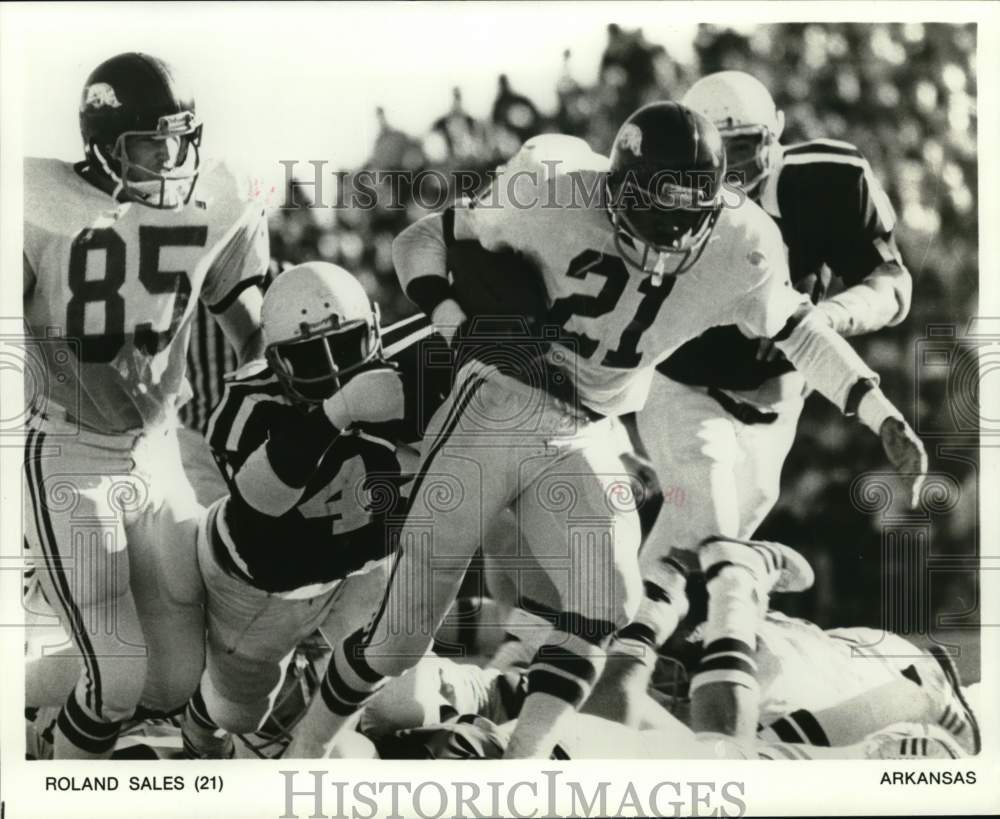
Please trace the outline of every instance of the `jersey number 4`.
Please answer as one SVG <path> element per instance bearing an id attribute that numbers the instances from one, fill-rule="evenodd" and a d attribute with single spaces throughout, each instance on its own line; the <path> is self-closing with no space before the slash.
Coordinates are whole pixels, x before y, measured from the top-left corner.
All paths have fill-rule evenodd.
<path id="1" fill-rule="evenodd" d="M 125 301 L 120 292 L 126 278 L 126 243 L 111 227 L 84 231 L 73 242 L 70 254 L 68 283 L 72 295 L 67 305 L 66 329 L 68 337 L 80 339 L 82 361 L 106 363 L 115 358 L 125 342 Z M 151 322 L 140 322 L 134 326 L 134 343 L 137 349 L 151 356 L 163 350 L 170 342 L 182 319 L 191 294 L 191 285 L 187 271 L 165 271 L 160 269 L 160 250 L 166 246 L 203 247 L 207 240 L 208 226 L 140 226 L 139 231 L 139 279 L 150 295 L 170 294 L 172 304 L 170 324 L 165 330 L 154 330 Z M 87 304 L 103 304 L 105 320 L 102 334 L 85 334 L 85 319 Z M 104 277 L 90 280 L 87 275 L 87 261 L 90 251 L 105 251 Z"/>
<path id="2" fill-rule="evenodd" d="M 592 274 L 605 278 L 605 283 L 596 295 L 575 294 L 558 299 L 551 305 L 548 320 L 563 327 L 563 332 L 577 342 L 579 355 L 589 359 L 597 350 L 600 342 L 584 333 L 570 330 L 564 326 L 574 317 L 597 318 L 614 311 L 629 282 L 629 272 L 621 258 L 588 249 L 571 260 L 566 276 L 582 281 Z M 601 366 L 633 370 L 640 365 L 642 354 L 637 350 L 641 337 L 652 325 L 663 303 L 673 289 L 676 279 L 667 276 L 658 287 L 652 283 L 652 276 L 647 276 L 639 286 L 639 292 L 643 297 L 633 317 L 622 333 L 616 348 L 607 350 L 601 362 Z"/>

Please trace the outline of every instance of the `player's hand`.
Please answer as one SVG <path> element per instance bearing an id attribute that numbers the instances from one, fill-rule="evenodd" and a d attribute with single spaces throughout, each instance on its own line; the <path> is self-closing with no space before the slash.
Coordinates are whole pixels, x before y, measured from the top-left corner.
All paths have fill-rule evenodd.
<path id="1" fill-rule="evenodd" d="M 431 320 L 440 335 L 444 337 L 450 347 L 459 329 L 467 320 L 467 316 L 458 303 L 453 299 L 446 299 L 435 308 L 431 316 Z"/>
<path id="2" fill-rule="evenodd" d="M 359 422 L 380 423 L 404 418 L 404 391 L 400 373 L 395 369 L 387 367 L 362 372 L 350 379 L 346 385 L 323 402 L 323 409 L 333 425 L 340 430 Z"/>
<path id="3" fill-rule="evenodd" d="M 928 466 L 928 460 L 924 445 L 909 425 L 900 419 L 892 417 L 885 419 L 880 428 L 880 437 L 887 457 L 901 477 L 909 492 L 909 508 L 916 508 L 919 503 L 921 489 L 925 479 Z"/>

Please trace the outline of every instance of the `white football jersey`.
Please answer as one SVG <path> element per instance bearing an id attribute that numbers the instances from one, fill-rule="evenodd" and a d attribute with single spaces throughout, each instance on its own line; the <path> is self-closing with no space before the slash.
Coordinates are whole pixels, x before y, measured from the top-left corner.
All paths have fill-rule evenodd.
<path id="1" fill-rule="evenodd" d="M 923 662 L 929 655 L 897 634 L 859 627 L 824 630 L 812 623 L 770 611 L 758 632 L 757 666 L 761 693 L 760 722 L 765 725 L 795 710 L 802 709 L 813 711 L 833 706 L 890 682 L 900 680 L 905 669 L 916 662 L 920 677 L 940 674 L 935 663 Z"/>
<path id="2" fill-rule="evenodd" d="M 264 199 L 252 181 L 237 177 L 227 165 L 204 163 L 191 199 L 180 209 L 160 210 L 134 202 L 119 203 L 79 175 L 75 166 L 58 160 L 28 158 L 24 170 L 24 315 L 46 384 L 27 400 L 35 400 L 37 412 L 61 411 L 89 429 L 116 434 L 157 424 L 186 398 L 185 361 L 196 298 L 200 298 L 212 311 L 222 312 L 245 287 L 260 281 L 270 260 Z"/>
<path id="3" fill-rule="evenodd" d="M 609 159 L 592 151 L 582 140 L 555 134 L 530 139 L 510 162 L 500 169 L 490 191 L 471 205 L 469 224 L 487 250 L 513 249 L 532 259 L 541 269 L 549 303 L 548 323 L 560 325 L 570 344 L 554 344 L 549 354 L 570 373 L 585 404 L 606 415 L 618 415 L 643 407 L 654 365 L 687 341 L 715 325 L 736 324 L 749 336 L 774 336 L 806 299 L 790 287 L 784 246 L 778 228 L 762 209 L 747 199 L 735 207 L 724 208 L 697 264 L 678 277 L 666 276 L 658 287 L 650 276 L 626 264 L 616 249 L 614 231 L 601 194 Z"/>

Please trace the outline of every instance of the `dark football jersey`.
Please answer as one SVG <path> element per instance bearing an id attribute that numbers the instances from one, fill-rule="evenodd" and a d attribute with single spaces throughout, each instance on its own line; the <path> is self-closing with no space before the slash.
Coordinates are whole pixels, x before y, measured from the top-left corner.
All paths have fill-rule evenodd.
<path id="1" fill-rule="evenodd" d="M 778 222 L 787 251 L 792 284 L 816 303 L 826 295 L 834 275 L 846 286 L 857 284 L 884 262 L 902 262 L 893 235 L 895 215 L 885 192 L 860 152 L 848 143 L 830 140 L 816 140 L 784 148 L 782 163 L 767 182 L 759 203 Z M 752 391 L 770 378 L 792 371 L 792 365 L 782 358 L 768 363 L 755 360 L 759 342 L 747 338 L 736 326 L 715 327 L 679 349 L 656 369 L 683 384 Z"/>
<path id="2" fill-rule="evenodd" d="M 215 517 L 212 536 L 223 560 L 261 590 L 280 592 L 337 580 L 392 551 L 389 523 L 402 517 L 406 484 L 410 479 L 402 455 L 418 442 L 431 416 L 449 392 L 451 376 L 444 339 L 434 333 L 427 318 L 418 315 L 383 330 L 384 355 L 402 372 L 406 412 L 402 422 L 356 425 L 341 433 L 334 429 L 319 406 L 306 411 L 290 402 L 275 374 L 262 361 L 241 370 L 227 383 L 222 400 L 211 417 L 208 432 L 209 443 L 230 488 L 230 494 Z M 268 499 L 299 491 L 292 507 L 281 513 L 269 508 Z M 415 457 L 410 456 L 409 468 L 415 467 Z M 426 365 L 437 356 L 438 366 Z"/>

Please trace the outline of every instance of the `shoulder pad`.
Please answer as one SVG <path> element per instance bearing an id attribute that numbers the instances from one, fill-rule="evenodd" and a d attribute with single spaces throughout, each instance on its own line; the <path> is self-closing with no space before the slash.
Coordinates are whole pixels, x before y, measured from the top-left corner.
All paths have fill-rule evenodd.
<path id="1" fill-rule="evenodd" d="M 533 168 L 544 168 L 543 163 L 559 163 L 550 166 L 555 173 L 576 170 L 606 171 L 609 163 L 608 158 L 595 152 L 583 139 L 560 134 L 542 134 L 529 139 L 508 163 L 508 167 L 512 169 Z"/>
<path id="2" fill-rule="evenodd" d="M 203 202 L 210 207 L 214 205 L 230 206 L 242 211 L 247 205 L 259 202 L 262 206 L 268 206 L 273 196 L 273 191 L 267 191 L 262 181 L 242 168 L 225 161 L 206 160 L 202 167 L 195 191 L 195 198 Z"/>
<path id="3" fill-rule="evenodd" d="M 23 189 L 24 215 L 26 220 L 32 221 L 33 215 L 40 213 L 44 217 L 52 202 L 65 202 L 67 183 L 74 172 L 72 164 L 61 160 L 46 158 L 29 157 L 24 159 L 23 172 L 24 191 Z"/>
<path id="4" fill-rule="evenodd" d="M 784 146 L 784 156 L 809 153 L 822 154 L 836 154 L 861 158 L 863 156 L 858 148 L 850 142 L 828 139 L 815 139 Z"/>

